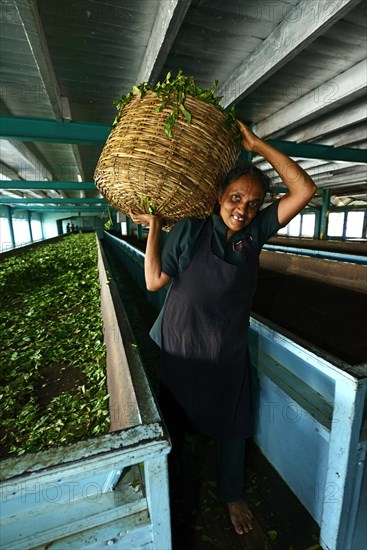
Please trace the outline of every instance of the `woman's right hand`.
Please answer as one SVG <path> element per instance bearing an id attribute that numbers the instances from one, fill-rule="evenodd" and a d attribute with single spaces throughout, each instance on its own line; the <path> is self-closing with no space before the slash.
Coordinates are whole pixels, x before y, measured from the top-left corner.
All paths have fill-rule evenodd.
<path id="1" fill-rule="evenodd" d="M 159 222 L 162 227 L 164 219 L 159 216 L 153 214 L 139 213 L 135 213 L 131 211 L 129 213 L 129 217 L 131 218 L 133 222 L 144 226 L 150 226 L 155 223 L 159 224 Z"/>

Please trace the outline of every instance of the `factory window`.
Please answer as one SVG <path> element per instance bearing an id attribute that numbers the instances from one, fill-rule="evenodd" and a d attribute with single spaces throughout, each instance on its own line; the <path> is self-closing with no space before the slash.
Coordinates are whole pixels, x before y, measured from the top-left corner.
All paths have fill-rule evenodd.
<path id="1" fill-rule="evenodd" d="M 327 232 L 328 236 L 333 237 L 342 237 L 343 235 L 344 219 L 345 213 L 343 212 L 332 212 L 329 214 L 328 221 L 328 230 Z"/>
<path id="2" fill-rule="evenodd" d="M 4 252 L 5 251 L 13 248 L 12 244 L 10 231 L 8 219 L 4 217 L 0 217 L 0 252 Z"/>
<path id="3" fill-rule="evenodd" d="M 29 244 L 31 242 L 31 238 L 29 228 L 28 220 L 24 219 L 13 219 L 13 227 L 15 243 L 18 246 Z"/>
<path id="4" fill-rule="evenodd" d="M 283 228 L 278 231 L 278 235 L 282 235 L 296 237 L 302 236 L 307 237 L 314 237 L 315 218 L 316 219 L 315 213 L 309 213 L 299 214 L 294 218 Z"/>
<path id="5" fill-rule="evenodd" d="M 315 220 L 316 218 L 315 213 L 310 213 L 302 215 L 301 234 L 302 237 L 312 237 L 314 236 L 315 228 Z"/>
<path id="6" fill-rule="evenodd" d="M 364 215 L 365 215 L 364 211 L 350 211 L 347 215 L 345 238 L 359 238 L 363 237 L 363 233 Z"/>
<path id="7" fill-rule="evenodd" d="M 36 219 L 32 219 L 31 221 L 31 225 L 32 235 L 34 241 L 42 240 L 43 237 L 42 232 L 41 224 L 41 220 Z"/>

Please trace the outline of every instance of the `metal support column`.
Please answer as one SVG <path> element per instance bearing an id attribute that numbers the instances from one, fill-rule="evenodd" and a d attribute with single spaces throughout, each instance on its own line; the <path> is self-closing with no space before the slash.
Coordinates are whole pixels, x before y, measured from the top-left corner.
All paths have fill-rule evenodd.
<path id="1" fill-rule="evenodd" d="M 367 209 L 364 214 L 364 219 L 362 233 L 362 237 L 364 240 L 367 236 Z"/>
<path id="2" fill-rule="evenodd" d="M 137 226 L 138 235 L 138 239 L 143 239 L 143 227 L 140 225 Z"/>
<path id="3" fill-rule="evenodd" d="M 42 212 L 40 212 L 39 215 L 41 230 L 42 240 L 46 239 L 45 238 L 44 229 L 44 216 Z"/>
<path id="4" fill-rule="evenodd" d="M 9 231 L 11 242 L 11 248 L 15 249 L 15 240 L 13 224 L 12 219 L 12 208 L 8 206 L 6 206 L 5 204 L 4 209 L 6 213 L 6 218 L 8 221 Z"/>
<path id="5" fill-rule="evenodd" d="M 132 226 L 130 218 L 127 215 L 126 218 L 126 230 L 127 236 L 131 236 L 131 231 L 132 229 L 131 224 Z"/>
<path id="6" fill-rule="evenodd" d="M 330 209 L 331 189 L 323 189 L 322 191 L 323 201 L 320 220 L 319 233 L 319 239 L 322 240 L 327 238 L 328 222 L 328 218 Z"/>
<path id="7" fill-rule="evenodd" d="M 27 216 L 29 231 L 30 236 L 30 240 L 32 243 L 34 242 L 32 230 L 31 223 L 32 214 L 30 210 L 27 210 Z"/>
<path id="8" fill-rule="evenodd" d="M 323 548 L 331 548 L 335 550 L 343 550 L 362 547 L 354 546 L 351 542 L 356 535 L 356 525 L 360 506 L 364 506 L 360 501 L 362 487 L 366 448 L 365 443 L 360 439 L 363 420 L 363 413 L 366 401 L 366 381 L 358 380 L 343 380 L 343 384 L 337 381 L 335 391 L 335 398 L 331 432 L 330 437 L 327 475 L 324 490 L 320 539 Z M 357 531 L 362 530 L 359 525 Z"/>

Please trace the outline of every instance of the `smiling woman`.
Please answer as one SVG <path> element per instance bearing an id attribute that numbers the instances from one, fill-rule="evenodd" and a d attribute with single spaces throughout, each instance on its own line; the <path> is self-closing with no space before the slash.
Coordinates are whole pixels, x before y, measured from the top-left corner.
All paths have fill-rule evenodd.
<path id="1" fill-rule="evenodd" d="M 222 190 L 218 200 L 220 207 L 220 216 L 228 228 L 227 233 L 227 240 L 236 232 L 248 226 L 257 214 L 264 199 L 266 191 L 262 182 L 257 175 L 249 173 L 249 170 L 244 169 L 241 175 L 229 175 L 222 186 Z"/>
<path id="2" fill-rule="evenodd" d="M 173 457 L 181 451 L 184 431 L 193 428 L 210 436 L 216 441 L 218 460 L 218 495 L 227 504 L 231 520 L 238 535 L 252 530 L 252 515 L 243 499 L 245 439 L 252 434 L 252 404 L 247 339 L 250 312 L 257 281 L 260 251 L 267 240 L 306 206 L 317 189 L 312 179 L 292 160 L 254 134 L 246 125 L 238 121 L 241 131 L 243 149 L 262 155 L 276 170 L 289 190 L 286 195 L 260 211 L 268 186 L 268 179 L 254 166 L 230 172 L 224 182 L 218 196 L 219 212 L 203 220 L 190 218 L 179 221 L 172 230 L 161 253 L 159 243 L 162 221 L 157 215 L 131 214 L 133 221 L 150 225 L 145 258 L 145 276 L 148 290 L 158 290 L 173 279 L 165 304 L 151 332 L 151 336 L 161 348 L 161 405 L 173 442 Z"/>

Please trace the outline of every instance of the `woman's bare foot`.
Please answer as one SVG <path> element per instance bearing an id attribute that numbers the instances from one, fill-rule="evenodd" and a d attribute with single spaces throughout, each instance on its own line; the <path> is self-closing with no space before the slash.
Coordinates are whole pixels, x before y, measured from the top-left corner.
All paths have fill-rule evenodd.
<path id="1" fill-rule="evenodd" d="M 231 521 L 237 533 L 240 535 L 247 533 L 253 528 L 253 515 L 245 501 L 241 499 L 242 500 L 227 503 L 229 513 Z"/>

